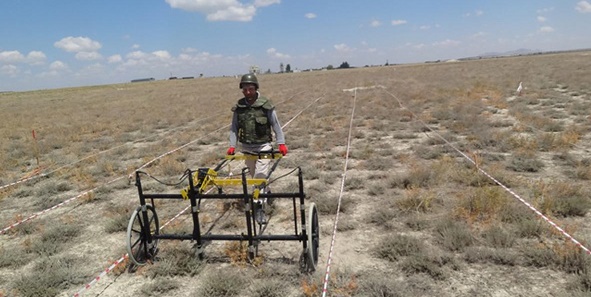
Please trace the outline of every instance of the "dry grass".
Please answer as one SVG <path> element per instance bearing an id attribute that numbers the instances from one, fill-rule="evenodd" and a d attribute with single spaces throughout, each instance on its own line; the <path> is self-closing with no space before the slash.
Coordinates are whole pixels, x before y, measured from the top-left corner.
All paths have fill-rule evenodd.
<path id="1" fill-rule="evenodd" d="M 307 198 L 318 205 L 322 234 L 319 270 L 323 270 L 341 185 L 352 104 L 352 93 L 341 91 L 356 86 L 384 86 L 357 92 L 350 156 L 342 201 L 335 262 L 339 269 L 332 272 L 329 293 L 341 296 L 448 296 L 484 294 L 509 290 L 511 295 L 582 296 L 591 290 L 588 261 L 564 238 L 466 160 L 450 144 L 474 160 L 479 168 L 488 172 L 586 244 L 589 223 L 585 220 L 591 207 L 590 193 L 591 162 L 585 148 L 591 144 L 590 63 L 586 52 L 447 63 L 438 63 L 260 76 L 263 93 L 274 101 L 280 119 L 284 124 L 319 96 L 323 98 L 285 128 L 290 153 L 278 170 L 303 166 Z M 0 228 L 19 221 L 89 189 L 98 189 L 0 236 L 0 296 L 69 295 L 92 274 L 104 270 L 105 263 L 121 254 L 128 215 L 137 206 L 137 189 L 126 182 L 103 185 L 109 180 L 132 173 L 137 167 L 154 160 L 144 170 L 168 182 L 176 182 L 186 168 L 213 167 L 225 153 L 230 110 L 239 94 L 234 77 L 170 81 L 0 94 L 0 139 L 0 185 L 60 168 L 49 175 L 0 191 Z M 108 289 L 100 286 L 90 294 L 108 296 L 113 291 L 142 295 L 257 296 L 320 296 L 323 274 L 301 275 L 297 266 L 301 246 L 289 243 L 262 243 L 263 256 L 248 265 L 245 247 L 240 243 L 207 247 L 212 262 L 199 262 L 185 242 L 166 242 L 155 263 L 132 274 L 121 271 Z M 202 227 L 233 233 L 244 224 L 234 208 L 202 204 Z M 161 224 L 179 212 L 187 202 L 169 201 L 157 205 Z M 285 229 L 293 214 L 280 203 L 274 211 L 274 227 Z M 169 233 L 191 233 L 190 216 L 186 215 L 166 227 Z M 157 193 L 176 192 L 180 189 L 146 181 L 145 191 Z M 295 182 L 285 179 L 273 185 L 275 191 L 296 189 Z M 513 98 L 517 83 L 524 80 L 525 95 Z M 55 269 L 54 259 L 61 266 L 54 275 L 45 276 L 35 272 Z M 526 280 L 507 272 L 507 267 L 531 277 Z M 132 292 L 126 291 L 135 282 L 145 288 Z M 165 157 L 161 155 L 183 145 L 187 147 Z M 82 273 L 82 278 L 75 277 L 69 269 Z"/>

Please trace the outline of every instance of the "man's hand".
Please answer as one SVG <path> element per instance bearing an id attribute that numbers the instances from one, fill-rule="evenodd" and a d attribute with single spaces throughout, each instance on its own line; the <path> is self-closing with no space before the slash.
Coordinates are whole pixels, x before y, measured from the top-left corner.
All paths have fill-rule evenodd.
<path id="1" fill-rule="evenodd" d="M 287 155 L 288 151 L 287 146 L 284 144 L 279 144 L 279 149 L 280 153 L 284 156 Z"/>
<path id="2" fill-rule="evenodd" d="M 229 147 L 229 149 L 227 151 L 227 155 L 234 155 L 235 153 L 235 148 L 233 147 Z"/>

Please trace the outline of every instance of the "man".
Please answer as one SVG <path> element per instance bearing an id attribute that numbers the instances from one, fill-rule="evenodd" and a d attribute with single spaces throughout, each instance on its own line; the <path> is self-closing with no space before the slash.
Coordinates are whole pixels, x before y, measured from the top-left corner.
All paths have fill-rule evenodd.
<path id="1" fill-rule="evenodd" d="M 274 108 L 270 100 L 259 93 L 259 85 L 257 77 L 253 74 L 246 74 L 241 77 L 239 85 L 244 97 L 238 100 L 237 104 L 232 108 L 233 114 L 232 122 L 230 130 L 230 146 L 227 152 L 228 155 L 233 155 L 238 141 L 243 152 L 256 154 L 260 152 L 268 152 L 272 151 L 272 132 L 274 132 L 280 153 L 285 156 L 288 151 L 282 129 Z M 245 163 L 249 170 L 251 177 L 258 178 L 266 178 L 270 169 L 270 160 L 260 159 L 255 160 L 246 160 Z"/>
<path id="2" fill-rule="evenodd" d="M 272 143 L 272 130 L 275 134 L 276 140 L 280 152 L 284 157 L 288 151 L 281 125 L 277 117 L 274 107 L 269 99 L 260 95 L 258 91 L 259 86 L 257 77 L 253 74 L 246 74 L 242 76 L 239 86 L 244 96 L 232 109 L 233 115 L 230 131 L 230 146 L 227 152 L 228 155 L 234 155 L 237 142 L 239 142 L 243 152 L 257 154 L 261 152 L 270 152 L 273 150 Z M 270 168 L 270 159 L 248 159 L 244 161 L 252 178 L 267 178 Z M 255 206 L 255 218 L 259 224 L 266 224 L 266 219 L 264 211 L 263 201 L 259 200 L 259 204 Z M 268 186 L 262 192 L 269 192 Z"/>

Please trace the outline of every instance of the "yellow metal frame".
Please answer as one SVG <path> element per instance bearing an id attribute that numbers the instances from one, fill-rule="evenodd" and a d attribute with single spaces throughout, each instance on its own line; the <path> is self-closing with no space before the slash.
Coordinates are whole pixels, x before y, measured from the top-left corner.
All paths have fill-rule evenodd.
<path id="1" fill-rule="evenodd" d="M 218 172 L 209 167 L 203 181 L 200 181 L 199 176 L 199 171 L 195 171 L 192 176 L 193 180 L 193 184 L 197 185 L 201 184 L 198 190 L 202 194 L 209 186 L 215 186 L 219 187 L 228 186 L 242 186 L 243 182 L 242 178 L 218 178 Z M 225 160 L 270 160 L 279 159 L 283 156 L 279 153 L 264 153 L 266 154 L 249 155 L 251 154 L 233 155 L 226 155 Z M 261 188 L 267 183 L 267 179 L 259 178 L 246 178 L 246 186 L 255 186 L 253 194 L 253 200 L 258 200 Z M 185 200 L 189 199 L 189 192 L 190 188 L 189 186 L 181 191 L 181 195 Z"/>

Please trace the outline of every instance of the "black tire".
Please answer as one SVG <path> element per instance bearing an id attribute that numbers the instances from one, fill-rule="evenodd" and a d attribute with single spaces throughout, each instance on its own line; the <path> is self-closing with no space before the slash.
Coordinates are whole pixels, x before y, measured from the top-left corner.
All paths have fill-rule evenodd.
<path id="1" fill-rule="evenodd" d="M 307 237 L 307 254 L 308 258 L 307 269 L 310 273 L 311 272 L 315 271 L 318 261 L 319 255 L 319 235 L 320 233 L 318 219 L 318 212 L 315 204 L 311 203 L 308 213 L 306 229 Z"/>
<path id="2" fill-rule="evenodd" d="M 142 212 L 142 208 L 140 205 L 133 213 L 128 224 L 126 242 L 126 246 L 129 258 L 135 264 L 139 266 L 145 265 L 148 261 L 153 259 L 157 252 L 158 239 L 152 238 L 151 242 L 148 242 L 148 234 L 144 234 L 143 227 L 145 224 Z M 147 205 L 148 223 L 150 234 L 155 235 L 159 235 L 159 223 L 157 215 L 152 205 Z"/>

